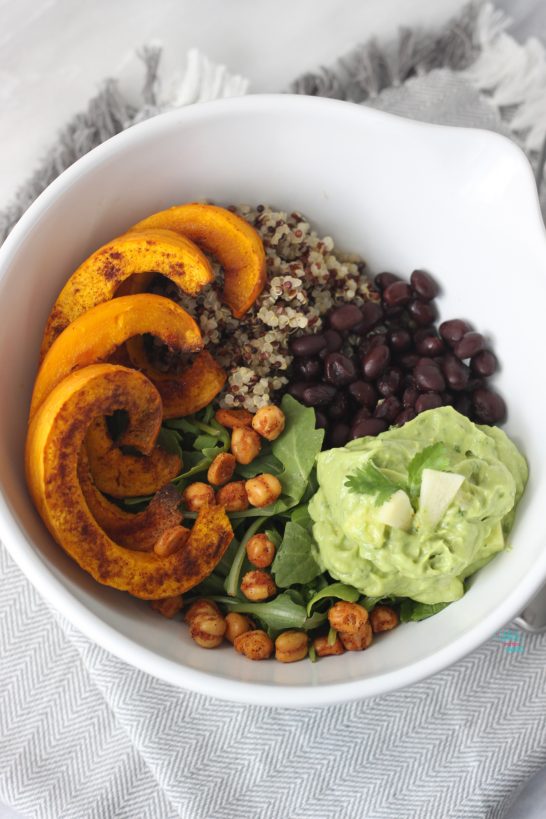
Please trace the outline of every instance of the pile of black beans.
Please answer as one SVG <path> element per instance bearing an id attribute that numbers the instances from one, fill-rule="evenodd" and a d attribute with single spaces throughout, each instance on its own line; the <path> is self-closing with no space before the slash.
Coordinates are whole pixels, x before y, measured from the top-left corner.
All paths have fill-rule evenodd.
<path id="1" fill-rule="evenodd" d="M 315 408 L 319 427 L 327 430 L 327 446 L 341 446 L 351 439 L 378 434 L 392 425 L 401 426 L 426 410 L 449 405 L 474 421 L 490 425 L 500 423 L 506 418 L 506 406 L 501 396 L 489 387 L 487 379 L 497 370 L 497 357 L 488 349 L 485 338 L 462 319 L 452 319 L 436 325 L 438 313 L 434 300 L 439 291 L 437 283 L 426 271 L 414 270 L 408 282 L 391 273 L 383 272 L 374 278 L 376 300 L 369 300 L 361 306 L 349 303 L 334 307 L 327 315 L 322 332 L 291 338 L 290 349 L 294 357 L 287 392 L 308 406 Z"/>

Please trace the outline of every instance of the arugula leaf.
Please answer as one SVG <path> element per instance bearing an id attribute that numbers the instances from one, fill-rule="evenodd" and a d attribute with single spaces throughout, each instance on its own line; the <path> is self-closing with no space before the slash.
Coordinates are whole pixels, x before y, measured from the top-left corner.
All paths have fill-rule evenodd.
<path id="1" fill-rule="evenodd" d="M 400 609 L 400 619 L 401 623 L 413 621 L 421 621 L 434 615 L 446 608 L 451 603 L 424 604 L 407 598 L 402 601 Z"/>
<path id="2" fill-rule="evenodd" d="M 164 426 L 169 428 L 181 431 L 189 434 L 196 435 L 198 434 L 198 428 L 193 424 L 186 418 L 176 418 L 164 421 Z"/>
<path id="3" fill-rule="evenodd" d="M 326 612 L 315 612 L 309 617 L 308 617 L 303 625 L 303 629 L 307 631 L 313 630 L 321 626 L 326 622 L 328 617 Z"/>
<path id="4" fill-rule="evenodd" d="M 265 533 L 268 538 L 274 545 L 277 550 L 282 542 L 282 537 L 276 529 L 265 529 Z"/>
<path id="5" fill-rule="evenodd" d="M 315 648 L 313 644 L 311 644 L 309 648 L 308 654 L 309 660 L 314 664 L 317 660 L 317 656 Z"/>
<path id="6" fill-rule="evenodd" d="M 415 455 L 410 462 L 408 466 L 408 478 L 410 493 L 414 497 L 419 495 L 422 475 L 424 468 L 435 469 L 440 471 L 448 469 L 449 464 L 448 451 L 446 445 L 440 442 L 426 447 Z"/>
<path id="7" fill-rule="evenodd" d="M 292 522 L 298 524 L 310 534 L 312 534 L 313 521 L 309 514 L 308 505 L 300 505 L 291 511 L 290 518 Z"/>
<path id="8" fill-rule="evenodd" d="M 398 603 L 400 599 L 394 596 L 389 596 L 371 597 L 363 596 L 359 601 L 360 605 L 362 605 L 369 613 L 376 605 L 384 603 L 384 604 L 391 605 Z"/>
<path id="9" fill-rule="evenodd" d="M 157 440 L 157 445 L 158 445 L 167 451 L 178 456 L 182 459 L 183 457 L 180 435 L 175 431 L 161 426 Z"/>
<path id="10" fill-rule="evenodd" d="M 325 587 L 315 594 L 307 604 L 307 613 L 310 615 L 314 605 L 322 599 L 327 598 L 334 598 L 343 600 L 349 602 L 356 602 L 360 596 L 360 592 L 353 587 L 340 582 L 336 582 Z"/>
<path id="11" fill-rule="evenodd" d="M 246 554 L 246 545 L 248 541 L 258 530 L 262 526 L 266 519 L 264 516 L 255 520 L 245 533 L 233 557 L 233 561 L 225 580 L 225 592 L 233 598 L 237 593 L 239 588 L 239 581 L 240 575 Z"/>
<path id="12" fill-rule="evenodd" d="M 283 464 L 270 452 L 263 452 L 248 465 L 237 464 L 237 472 L 243 479 L 248 479 L 265 472 L 277 476 L 281 474 L 283 470 Z"/>
<path id="13" fill-rule="evenodd" d="M 237 600 L 231 597 L 213 596 L 211 599 L 229 608 L 229 610 L 257 617 L 270 629 L 274 631 L 279 631 L 292 628 L 302 628 L 307 620 L 307 614 L 304 606 L 295 603 L 287 593 L 283 592 L 271 601 L 260 603 L 255 603 Z"/>
<path id="14" fill-rule="evenodd" d="M 350 492 L 358 494 L 371 494 L 375 495 L 374 502 L 376 506 L 380 506 L 385 502 L 398 490 L 403 489 L 402 485 L 392 480 L 374 465 L 373 460 L 369 460 L 346 478 L 345 484 L 348 488 Z"/>
<path id="15" fill-rule="evenodd" d="M 327 643 L 330 647 L 331 646 L 336 642 L 337 636 L 337 632 L 334 628 L 330 627 L 327 638 Z"/>
<path id="16" fill-rule="evenodd" d="M 279 547 L 272 566 L 272 571 L 275 576 L 275 581 L 278 587 L 285 588 L 294 584 L 306 584 L 323 572 L 316 558 L 317 551 L 313 540 L 305 528 L 291 521 L 286 525 L 282 542 Z"/>

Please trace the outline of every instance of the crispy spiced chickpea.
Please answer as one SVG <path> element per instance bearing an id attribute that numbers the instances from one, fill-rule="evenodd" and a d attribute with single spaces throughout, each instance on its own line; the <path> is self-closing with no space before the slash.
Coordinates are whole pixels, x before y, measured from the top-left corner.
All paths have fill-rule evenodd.
<path id="1" fill-rule="evenodd" d="M 210 465 L 207 474 L 207 478 L 210 484 L 221 486 L 231 480 L 236 466 L 236 460 L 233 454 L 229 453 L 219 453 L 214 459 Z"/>
<path id="2" fill-rule="evenodd" d="M 207 648 L 215 648 L 221 644 L 226 630 L 226 623 L 221 614 L 217 613 L 213 615 L 203 614 L 193 618 L 190 623 L 190 634 L 192 638 L 200 647 Z"/>
<path id="3" fill-rule="evenodd" d="M 154 553 L 161 557 L 166 557 L 171 555 L 183 547 L 189 538 L 190 532 L 188 528 L 181 526 L 175 526 L 163 531 L 154 545 Z"/>
<path id="4" fill-rule="evenodd" d="M 244 633 L 235 638 L 234 645 L 235 649 L 249 659 L 257 661 L 268 659 L 272 655 L 274 648 L 273 642 L 267 634 L 261 630 L 252 630 Z"/>
<path id="5" fill-rule="evenodd" d="M 277 406 L 273 405 L 269 405 L 259 409 L 254 416 L 252 420 L 252 428 L 261 436 L 269 441 L 275 440 L 283 431 L 285 427 L 285 416 L 282 410 Z"/>
<path id="6" fill-rule="evenodd" d="M 343 632 L 347 634 L 355 634 L 368 619 L 368 613 L 365 608 L 357 604 L 343 601 L 338 601 L 328 610 L 328 619 L 331 627 L 339 632 Z"/>
<path id="7" fill-rule="evenodd" d="M 296 630 L 287 630 L 279 635 L 275 641 L 275 658 L 279 661 L 285 663 L 295 662 L 303 659 L 307 656 L 308 650 L 308 637 L 305 632 Z"/>
<path id="8" fill-rule="evenodd" d="M 245 597 L 250 600 L 256 602 L 263 601 L 273 596 L 277 590 L 275 583 L 272 577 L 268 573 L 258 570 L 247 572 L 242 579 L 240 588 Z"/>
<path id="9" fill-rule="evenodd" d="M 256 458 L 260 451 L 261 447 L 260 437 L 255 431 L 248 427 L 237 427 L 233 429 L 231 437 L 231 451 L 235 457 L 236 461 L 241 464 L 246 465 L 250 463 Z"/>
<path id="10" fill-rule="evenodd" d="M 196 482 L 189 485 L 184 491 L 182 496 L 185 504 L 190 511 L 197 511 L 203 507 L 214 504 L 215 497 L 213 488 L 207 484 L 202 482 Z"/>
<path id="11" fill-rule="evenodd" d="M 166 618 L 171 619 L 179 613 L 183 606 L 183 599 L 182 595 L 177 595 L 159 600 L 151 601 L 150 606 L 156 611 Z"/>
<path id="12" fill-rule="evenodd" d="M 226 626 L 225 636 L 228 641 L 233 644 L 236 638 L 254 628 L 252 621 L 245 615 L 235 612 L 230 612 L 225 616 Z"/>
<path id="13" fill-rule="evenodd" d="M 218 409 L 215 414 L 215 418 L 217 422 L 227 428 L 234 429 L 240 427 L 250 427 L 251 425 L 253 416 L 250 412 L 244 409 Z"/>
<path id="14" fill-rule="evenodd" d="M 248 508 L 249 503 L 244 481 L 236 481 L 227 484 L 219 489 L 216 494 L 216 503 L 225 507 L 228 512 L 242 511 Z"/>
<path id="15" fill-rule="evenodd" d="M 214 616 L 220 614 L 218 606 L 212 601 L 202 598 L 193 602 L 186 612 L 184 618 L 186 623 L 190 624 L 194 618 L 207 615 L 208 616 Z"/>
<path id="16" fill-rule="evenodd" d="M 361 626 L 357 632 L 349 634 L 342 632 L 339 633 L 339 637 L 345 649 L 349 651 L 359 651 L 367 649 L 371 645 L 373 638 L 373 633 L 369 621 L 365 621 Z"/>
<path id="17" fill-rule="evenodd" d="M 258 568 L 266 568 L 271 565 L 275 556 L 275 544 L 264 534 L 256 534 L 250 538 L 246 544 L 246 552 L 249 562 Z"/>
<path id="18" fill-rule="evenodd" d="M 282 491 L 282 485 L 276 476 L 268 473 L 264 473 L 256 477 L 249 479 L 244 483 L 250 504 L 255 507 L 264 507 L 274 502 L 280 495 Z"/>
<path id="19" fill-rule="evenodd" d="M 390 630 L 396 627 L 399 622 L 399 618 L 397 612 L 389 606 L 379 605 L 372 610 L 369 616 L 372 629 L 374 633 L 378 633 Z"/>
<path id="20" fill-rule="evenodd" d="M 328 644 L 328 636 L 326 635 L 315 638 L 313 644 L 317 656 L 320 657 L 338 655 L 343 654 L 345 650 L 338 635 L 332 644 Z"/>

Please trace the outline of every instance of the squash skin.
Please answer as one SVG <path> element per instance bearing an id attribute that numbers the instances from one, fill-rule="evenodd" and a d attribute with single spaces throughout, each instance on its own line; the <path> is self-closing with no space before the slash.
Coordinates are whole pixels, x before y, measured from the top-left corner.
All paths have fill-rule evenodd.
<path id="1" fill-rule="evenodd" d="M 161 599 L 183 593 L 209 575 L 223 555 L 233 536 L 232 529 L 224 509 L 219 506 L 203 507 L 184 547 L 168 557 L 162 558 L 152 553 L 132 551 L 117 544 L 98 526 L 85 500 L 78 478 L 78 461 L 87 428 L 94 417 L 125 409 L 129 415 L 129 426 L 123 437 L 124 442 L 148 453 L 153 448 L 161 421 L 161 399 L 152 384 L 137 371 L 110 364 L 96 364 L 71 373 L 47 397 L 33 419 L 28 430 L 25 458 L 27 482 L 37 508 L 51 534 L 72 558 L 98 582 L 126 591 L 141 599 Z"/>
<path id="2" fill-rule="evenodd" d="M 162 274 L 171 279 L 186 293 L 195 297 L 213 278 L 213 271 L 207 258 L 191 240 L 175 232 L 166 230 L 148 230 L 143 232 L 125 234 L 111 241 L 90 255 L 70 277 L 60 293 L 52 309 L 45 328 L 40 353 L 42 359 L 56 339 L 68 325 L 84 313 L 97 305 L 110 300 L 114 297 L 119 286 L 132 275 L 154 271 Z"/>
<path id="3" fill-rule="evenodd" d="M 154 229 L 168 229 L 187 237 L 204 250 L 217 258 L 224 268 L 224 282 L 223 301 L 231 310 L 234 317 L 241 318 L 252 306 L 264 288 L 266 280 L 266 259 L 262 241 L 255 229 L 246 221 L 234 213 L 224 208 L 213 205 L 197 203 L 191 203 L 172 207 L 153 214 L 134 225 L 130 231 L 140 231 Z"/>
<path id="4" fill-rule="evenodd" d="M 34 415 L 51 390 L 71 372 L 106 359 L 121 345 L 130 338 L 141 333 L 152 333 L 171 347 L 186 352 L 198 352 L 204 347 L 199 327 L 190 315 L 173 301 L 153 294 L 140 294 L 117 298 L 94 307 L 74 320 L 55 341 L 42 362 L 35 381 L 31 404 L 30 417 Z"/>

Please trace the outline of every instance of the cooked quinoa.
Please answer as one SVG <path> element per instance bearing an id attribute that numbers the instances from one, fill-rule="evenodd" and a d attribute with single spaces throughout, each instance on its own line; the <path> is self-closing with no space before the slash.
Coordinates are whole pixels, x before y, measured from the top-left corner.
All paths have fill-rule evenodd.
<path id="1" fill-rule="evenodd" d="M 368 298 L 370 283 L 364 271 L 365 265 L 357 256 L 343 253 L 335 249 L 333 239 L 328 236 L 320 238 L 302 214 L 295 212 L 289 214 L 263 205 L 253 208 L 244 204 L 229 208 L 254 226 L 263 240 L 267 266 L 267 282 L 260 297 L 242 319 L 234 319 L 229 309 L 220 302 L 222 271 L 218 263 L 212 260 L 216 276 L 214 284 L 204 289 L 196 299 L 189 298 L 168 280 L 162 280 L 156 290 L 176 300 L 195 317 L 199 324 L 206 346 L 228 373 L 226 387 L 218 398 L 223 407 L 243 407 L 253 412 L 272 401 L 288 382 L 286 372 L 292 360 L 288 350 L 289 335 L 320 330 L 324 314 L 336 303 L 347 302 L 361 303 Z"/>

